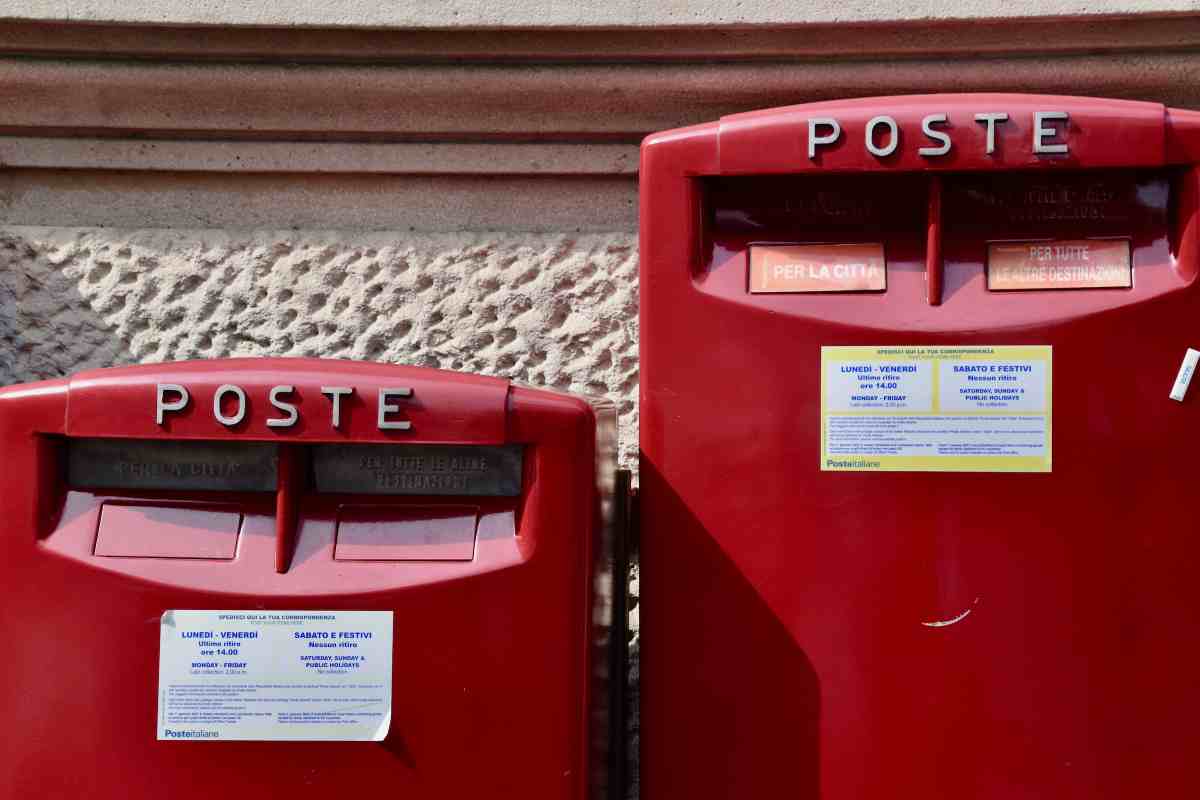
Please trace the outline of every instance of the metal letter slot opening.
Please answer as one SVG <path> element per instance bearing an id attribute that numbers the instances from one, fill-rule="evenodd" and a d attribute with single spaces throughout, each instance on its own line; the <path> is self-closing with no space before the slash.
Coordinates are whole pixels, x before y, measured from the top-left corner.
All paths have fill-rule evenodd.
<path id="1" fill-rule="evenodd" d="M 147 490 L 253 492 L 275 492 L 277 483 L 277 447 L 273 443 L 113 439 L 69 439 L 67 445 L 67 483 L 70 488 L 126 491 Z"/>
<path id="2" fill-rule="evenodd" d="M 514 497 L 520 494 L 523 456 L 521 446 L 393 445 L 335 445 L 316 445 L 313 454 L 314 487 L 317 492 L 380 495 L 433 495 Z"/>

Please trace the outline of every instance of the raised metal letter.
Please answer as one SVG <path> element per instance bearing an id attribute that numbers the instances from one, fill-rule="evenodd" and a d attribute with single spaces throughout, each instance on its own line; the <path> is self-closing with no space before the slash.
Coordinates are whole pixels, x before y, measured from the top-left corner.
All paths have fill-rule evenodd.
<path id="1" fill-rule="evenodd" d="M 1004 112 L 992 112 L 988 113 L 977 113 L 974 117 L 974 121 L 986 124 L 986 154 L 992 154 L 995 150 L 995 127 L 997 122 L 1004 122 L 1008 120 L 1008 114 Z"/>
<path id="2" fill-rule="evenodd" d="M 348 396 L 354 394 L 354 389 L 350 387 L 342 387 L 334 386 L 332 387 L 321 387 L 321 393 L 329 397 L 332 403 L 332 427 L 336 429 L 340 427 L 340 402 L 342 396 Z"/>
<path id="3" fill-rule="evenodd" d="M 841 134 L 840 124 L 834 118 L 810 118 L 808 125 L 808 156 L 811 160 L 816 158 L 816 145 L 826 145 L 835 143 L 839 138 Z M 817 126 L 825 126 L 831 129 L 831 132 L 825 135 L 817 135 Z"/>
<path id="4" fill-rule="evenodd" d="M 267 420 L 267 427 L 290 427 L 295 425 L 299 418 L 297 407 L 293 404 L 280 400 L 278 395 L 294 393 L 294 385 L 280 385 L 272 388 L 269 395 L 270 402 L 275 408 L 288 414 L 286 418 L 272 418 Z"/>
<path id="5" fill-rule="evenodd" d="M 378 413 L 377 420 L 379 430 L 407 430 L 411 428 L 411 423 L 407 421 L 388 421 L 386 416 L 390 413 L 395 413 L 399 411 L 399 406 L 388 403 L 391 398 L 408 397 L 412 396 L 412 389 L 404 386 L 399 388 L 379 388 L 378 404 Z"/>
<path id="6" fill-rule="evenodd" d="M 891 117 L 882 115 L 874 117 L 868 121 L 865 132 L 866 149 L 873 155 L 881 158 L 891 155 L 899 144 L 899 135 L 896 121 Z M 876 147 L 874 143 L 874 129 L 880 124 L 887 126 L 890 130 L 890 141 L 886 147 Z"/>
<path id="7" fill-rule="evenodd" d="M 919 155 L 928 157 L 945 155 L 951 150 L 951 138 L 942 131 L 934 130 L 931 126 L 935 123 L 947 123 L 947 115 L 943 113 L 926 115 L 922 122 L 923 133 L 932 140 L 942 142 L 937 146 L 921 147 L 918 151 Z"/>
<path id="8" fill-rule="evenodd" d="M 217 421 L 228 427 L 236 426 L 244 419 L 246 412 L 246 399 L 245 392 L 239 387 L 235 385 L 222 385 L 216 391 L 213 402 L 213 413 Z M 231 416 L 224 416 L 221 408 L 223 396 L 227 394 L 233 394 L 237 397 L 238 405 L 236 413 Z"/>
<path id="9" fill-rule="evenodd" d="M 1034 112 L 1033 143 L 1033 150 L 1035 154 L 1065 154 L 1069 151 L 1067 143 L 1049 144 L 1044 143 L 1045 139 L 1056 135 L 1056 130 L 1051 127 L 1044 127 L 1043 123 L 1048 120 L 1068 120 L 1069 116 L 1067 112 L 1061 111 Z"/>
<path id="10" fill-rule="evenodd" d="M 156 396 L 156 421 L 158 425 L 163 425 L 165 412 L 170 412 L 182 411 L 188 404 L 190 399 L 189 394 L 184 386 L 177 384 L 158 384 Z M 168 392 L 173 392 L 179 395 L 178 400 L 168 402 L 165 397 Z"/>

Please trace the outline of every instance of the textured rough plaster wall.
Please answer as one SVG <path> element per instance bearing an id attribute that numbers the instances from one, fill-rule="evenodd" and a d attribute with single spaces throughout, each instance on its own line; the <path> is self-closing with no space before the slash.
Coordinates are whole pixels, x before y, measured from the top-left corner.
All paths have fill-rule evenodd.
<path id="1" fill-rule="evenodd" d="M 314 356 L 400 363 L 504 376 L 527 384 L 611 397 L 619 406 L 622 465 L 636 467 L 637 417 L 637 238 L 628 232 L 574 237 L 499 233 L 427 234 L 348 233 L 319 231 L 122 230 L 15 227 L 0 227 L 0 384 L 62 376 L 81 369 L 119 364 L 233 356 Z"/>

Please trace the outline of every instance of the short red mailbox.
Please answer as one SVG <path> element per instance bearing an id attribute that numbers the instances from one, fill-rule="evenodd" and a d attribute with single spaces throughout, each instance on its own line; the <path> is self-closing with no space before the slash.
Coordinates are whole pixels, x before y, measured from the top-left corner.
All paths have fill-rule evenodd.
<path id="1" fill-rule="evenodd" d="M 1194 760 L 1200 711 L 1200 619 L 1193 597 L 1200 544 L 1189 522 L 1199 399 L 1172 389 L 1187 351 L 1200 341 L 1197 233 L 1200 115 L 1149 103 L 1025 95 L 933 95 L 829 102 L 763 111 L 651 136 L 643 144 L 641 178 L 642 484 L 642 796 L 649 800 L 790 797 L 834 800 L 1188 797 L 1200 794 Z"/>
<path id="2" fill-rule="evenodd" d="M 344 798 L 348 796 L 594 798 L 605 751 L 604 607 L 612 598 L 609 532 L 603 515 L 613 479 L 613 409 L 561 394 L 512 386 L 504 380 L 421 369 L 335 361 L 267 359 L 196 362 L 111 369 L 0 390 L 0 449 L 3 453 L 0 637 L 6 644 L 0 700 L 7 732 L 0 753 L 0 797 Z"/>

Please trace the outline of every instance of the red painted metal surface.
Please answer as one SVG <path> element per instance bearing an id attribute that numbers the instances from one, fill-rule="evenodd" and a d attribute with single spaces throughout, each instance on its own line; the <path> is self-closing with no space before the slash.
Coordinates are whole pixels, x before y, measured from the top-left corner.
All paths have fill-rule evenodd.
<path id="1" fill-rule="evenodd" d="M 0 695 L 7 734 L 0 752 L 0 797 L 201 798 L 254 796 L 318 798 L 359 796 L 561 798 L 595 797 L 592 751 L 605 696 L 595 677 L 602 621 L 593 605 L 609 601 L 592 588 L 603 575 L 601 493 L 611 489 L 612 410 L 569 395 L 510 386 L 507 381 L 414 368 L 315 360 L 266 359 L 198 362 L 112 369 L 0 390 L 0 519 L 6 521 L 0 546 L 0 639 L 6 643 Z M 159 619 L 165 609 L 307 609 L 394 611 L 393 709 L 390 733 L 381 743 L 155 741 Z M 371 441 L 524 445 L 524 473 L 518 497 L 319 495 L 297 477 L 306 469 L 295 451 L 282 457 L 278 494 L 71 491 L 64 483 L 65 444 L 75 436 L 271 441 L 299 450 L 301 443 Z M 475 538 L 459 560 L 334 560 L 337 515 L 377 525 L 389 508 L 429 514 L 458 514 L 469 504 Z M 100 515 L 114 513 L 155 526 L 154 507 L 166 510 L 159 535 L 181 527 L 186 538 L 208 525 L 242 516 L 236 556 L 231 559 L 122 557 L 93 552 Z M 393 386 L 415 387 L 401 414 L 410 430 L 378 430 L 373 389 Z M 248 398 L 247 420 L 231 430 L 212 421 L 213 394 L 221 384 L 240 385 Z M 293 428 L 267 427 L 270 386 L 293 384 L 301 421 Z M 154 422 L 157 383 L 185 384 L 193 402 L 161 427 Z M 343 407 L 341 430 L 333 428 L 321 386 L 354 385 L 358 400 Z"/>
<path id="2" fill-rule="evenodd" d="M 1197 232 L 1199 137 L 1195 114 L 1146 103 L 1011 95 L 942 95 L 833 102 L 764 111 L 652 136 L 643 144 L 641 176 L 641 566 L 641 788 L 646 800 L 789 797 L 833 800 L 1052 797 L 1064 800 L 1197 795 L 1195 718 L 1200 714 L 1200 619 L 1191 600 L 1200 553 L 1190 514 L 1198 404 L 1195 388 L 1183 404 L 1166 398 L 1186 347 L 1200 343 Z M 1045 474 L 819 472 L 821 345 L 1053 345 L 1053 472 Z M 988 239 L 1127 237 L 1132 247 L 1133 288 L 989 293 L 984 276 Z M 886 292 L 852 294 L 750 294 L 746 284 L 748 246 L 758 242 L 883 242 L 889 260 Z M 1067 110 L 1069 154 L 1042 158 L 1031 151 L 1031 115 L 1037 110 Z M 893 115 L 902 136 L 897 154 L 877 159 L 863 145 L 867 118 Z M 924 115 L 945 112 L 953 148 L 940 160 L 917 156 Z M 843 138 L 812 160 L 807 155 L 808 119 L 839 119 Z M 977 112 L 1010 113 L 991 158 Z M 943 281 L 927 281 L 935 226 L 940 234 Z M 940 194 L 930 195 L 931 172 L 939 176 Z"/>

